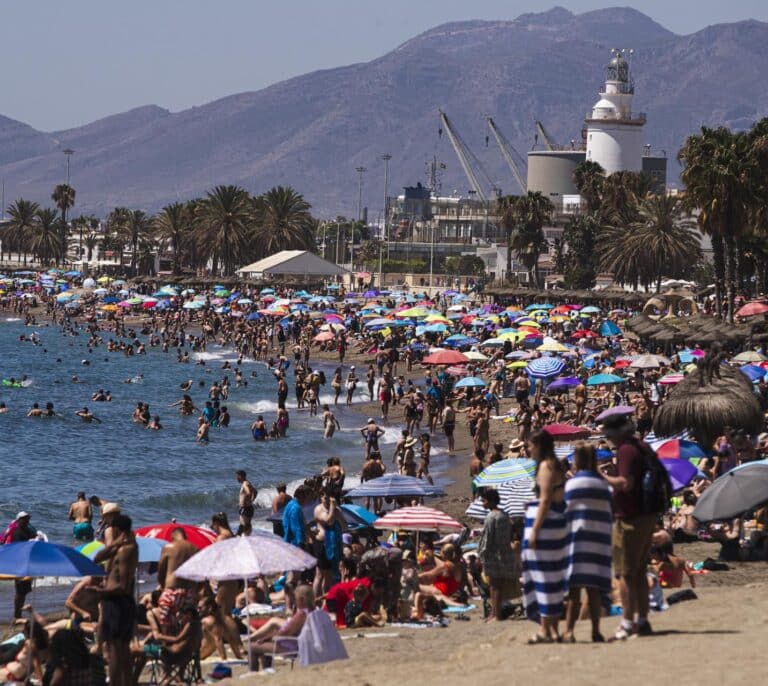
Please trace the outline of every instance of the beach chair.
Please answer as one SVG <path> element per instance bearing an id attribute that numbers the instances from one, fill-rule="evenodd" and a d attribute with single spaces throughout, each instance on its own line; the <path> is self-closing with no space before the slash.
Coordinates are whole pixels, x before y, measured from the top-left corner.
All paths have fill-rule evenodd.
<path id="1" fill-rule="evenodd" d="M 190 686 L 203 682 L 200 654 L 198 649 L 187 661 L 169 662 L 160 655 L 151 657 L 147 665 L 150 686 L 167 686 L 180 683 Z"/>
<path id="2" fill-rule="evenodd" d="M 300 666 L 305 666 L 343 659 L 347 659 L 348 655 L 336 626 L 327 613 L 321 610 L 316 610 L 309 613 L 304 626 L 298 637 L 283 637 L 277 636 L 272 639 L 275 645 L 272 656 L 274 665 L 276 660 L 290 662 L 292 670 L 295 662 L 298 661 Z"/>

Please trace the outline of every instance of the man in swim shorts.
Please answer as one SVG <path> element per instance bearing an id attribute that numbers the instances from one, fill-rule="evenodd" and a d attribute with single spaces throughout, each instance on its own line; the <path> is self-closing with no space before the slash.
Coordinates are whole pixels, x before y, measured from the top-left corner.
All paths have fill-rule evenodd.
<path id="1" fill-rule="evenodd" d="M 246 473 L 243 469 L 236 472 L 236 479 L 240 485 L 239 498 L 239 506 L 240 524 L 236 535 L 250 535 L 252 528 L 251 522 L 254 515 L 254 505 L 257 495 L 257 490 L 246 477 Z"/>
<path id="2" fill-rule="evenodd" d="M 94 531 L 92 525 L 92 519 L 93 515 L 90 503 L 86 500 L 85 492 L 81 491 L 77 493 L 77 500 L 70 505 L 68 517 L 70 521 L 74 521 L 73 530 L 73 537 L 76 541 L 89 542 L 93 540 L 94 536 Z"/>

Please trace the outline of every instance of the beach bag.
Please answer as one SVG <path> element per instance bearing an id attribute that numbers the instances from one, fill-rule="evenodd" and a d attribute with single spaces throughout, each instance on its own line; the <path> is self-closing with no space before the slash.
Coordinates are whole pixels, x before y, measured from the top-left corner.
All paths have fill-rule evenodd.
<path id="1" fill-rule="evenodd" d="M 668 473 L 655 452 L 647 443 L 641 442 L 637 445 L 643 456 L 643 473 L 641 481 L 641 508 L 643 514 L 662 514 L 669 509 L 673 491 Z"/>

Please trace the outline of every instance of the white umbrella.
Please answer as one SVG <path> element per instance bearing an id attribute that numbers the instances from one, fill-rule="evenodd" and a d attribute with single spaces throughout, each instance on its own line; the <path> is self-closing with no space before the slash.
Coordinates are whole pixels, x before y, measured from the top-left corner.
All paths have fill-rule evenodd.
<path id="1" fill-rule="evenodd" d="M 254 530 L 250 536 L 239 536 L 217 542 L 201 550 L 179 567 L 175 573 L 179 577 L 197 581 L 214 580 L 218 581 L 243 580 L 247 592 L 247 579 L 262 575 L 280 574 L 285 571 L 298 571 L 310 568 L 316 565 L 316 559 L 299 548 L 288 543 L 278 536 L 263 530 Z M 248 637 L 248 657 L 249 669 L 251 662 L 251 641 Z M 246 626 L 250 634 L 250 613 L 248 613 Z"/>

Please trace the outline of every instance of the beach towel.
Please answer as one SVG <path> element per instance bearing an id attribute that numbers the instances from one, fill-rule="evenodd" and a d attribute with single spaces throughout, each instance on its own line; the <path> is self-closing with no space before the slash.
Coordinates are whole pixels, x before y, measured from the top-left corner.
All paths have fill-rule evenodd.
<path id="1" fill-rule="evenodd" d="M 579 471 L 565 485 L 566 519 L 569 527 L 567 582 L 567 587 L 593 587 L 605 592 L 611 591 L 612 538 L 612 526 L 611 489 L 607 482 L 598 474 L 590 471 Z"/>
<path id="2" fill-rule="evenodd" d="M 537 546 L 534 550 L 528 547 L 529 538 L 537 514 L 539 501 L 532 501 L 526 509 L 524 537 L 522 555 L 523 587 L 523 601 L 528 619 L 539 623 L 541 616 L 558 617 L 562 615 L 566 575 L 568 563 L 568 529 L 565 514 L 565 503 L 552 503 L 537 537 Z"/>
<path id="3" fill-rule="evenodd" d="M 329 615 L 321 610 L 315 610 L 307 615 L 306 621 L 298 638 L 299 665 L 304 666 L 348 658 L 347 652 L 344 646 L 339 633 Z"/>

